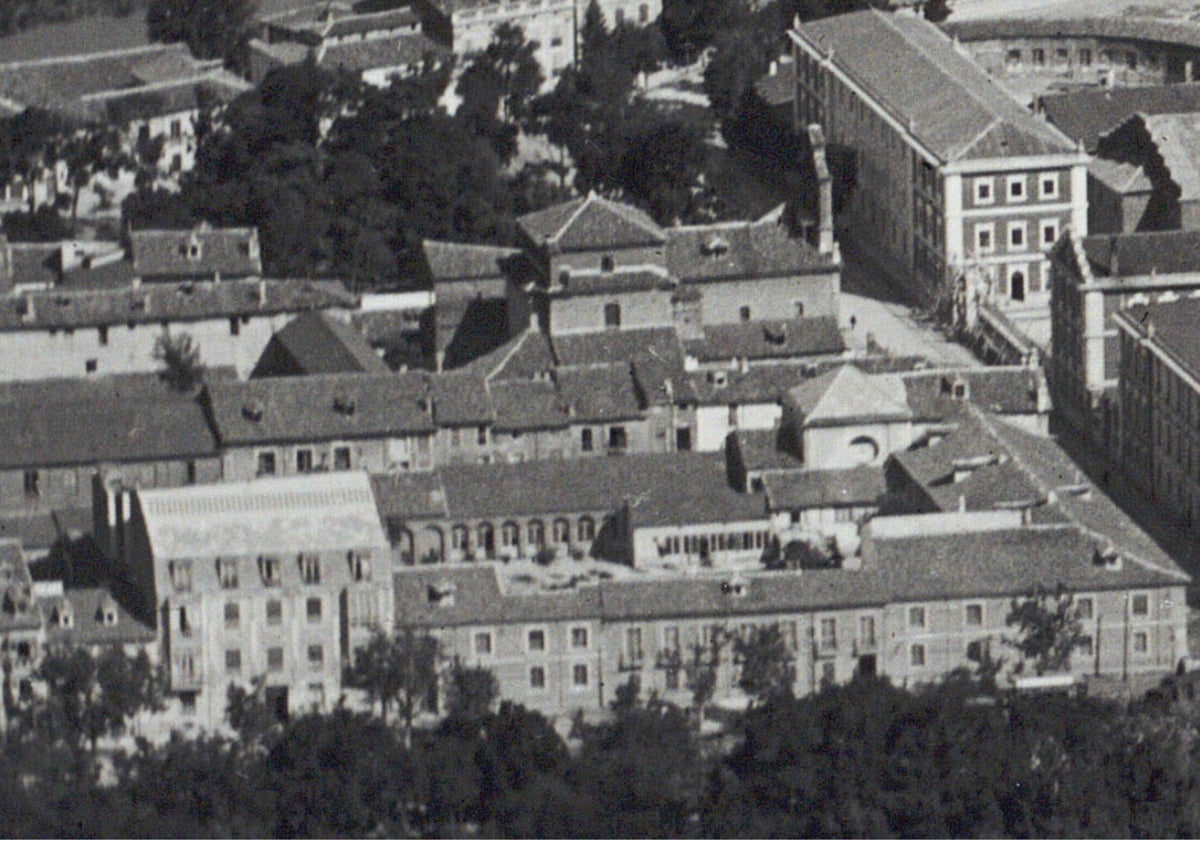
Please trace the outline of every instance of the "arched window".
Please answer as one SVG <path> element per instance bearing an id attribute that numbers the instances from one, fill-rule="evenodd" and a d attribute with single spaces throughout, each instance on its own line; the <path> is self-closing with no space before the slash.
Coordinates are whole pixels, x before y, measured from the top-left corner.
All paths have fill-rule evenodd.
<path id="1" fill-rule="evenodd" d="M 452 527 L 452 539 L 451 544 L 453 549 L 461 551 L 466 551 L 469 547 L 469 532 L 466 526 L 459 524 Z"/>
<path id="2" fill-rule="evenodd" d="M 514 522 L 510 521 L 503 524 L 501 534 L 501 545 L 504 547 L 517 547 L 519 543 L 519 526 Z"/>
<path id="3" fill-rule="evenodd" d="M 490 523 L 484 522 L 477 527 L 477 540 L 478 546 L 485 556 L 489 558 L 494 557 L 495 549 L 495 535 L 494 528 Z"/>
<path id="4" fill-rule="evenodd" d="M 430 525 L 423 530 L 423 543 L 429 547 L 422 556 L 422 563 L 441 563 L 444 558 L 444 536 L 442 531 L 438 526 Z"/>
<path id="5" fill-rule="evenodd" d="M 531 546 L 541 547 L 545 542 L 545 531 L 543 522 L 539 520 L 531 520 L 528 525 L 528 532 L 529 542 Z"/>
<path id="6" fill-rule="evenodd" d="M 866 464 L 875 461 L 879 454 L 880 448 L 876 441 L 872 438 L 868 436 L 859 436 L 851 440 L 849 447 L 851 460 L 858 464 Z"/>
<path id="7" fill-rule="evenodd" d="M 595 539 L 595 525 L 594 521 L 591 517 L 585 516 L 580 518 L 578 525 L 578 537 L 581 542 L 589 542 Z"/>
<path id="8" fill-rule="evenodd" d="M 553 521 L 552 530 L 552 535 L 553 541 L 557 544 L 564 544 L 570 542 L 570 528 L 569 523 L 565 520 L 560 518 Z"/>
<path id="9" fill-rule="evenodd" d="M 1024 301 L 1026 296 L 1026 279 L 1024 273 L 1020 271 L 1014 271 L 1010 278 L 1010 285 L 1011 297 L 1013 301 Z"/>

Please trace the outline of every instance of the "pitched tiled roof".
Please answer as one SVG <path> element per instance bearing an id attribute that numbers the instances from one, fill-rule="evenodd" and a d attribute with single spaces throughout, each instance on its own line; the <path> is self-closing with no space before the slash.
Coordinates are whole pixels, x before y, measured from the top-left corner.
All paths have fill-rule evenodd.
<path id="1" fill-rule="evenodd" d="M 692 388 L 700 405 L 719 405 L 759 403 L 781 403 L 788 390 L 812 377 L 814 373 L 806 363 L 780 363 L 750 367 L 745 370 L 715 370 L 691 372 L 689 376 Z"/>
<path id="2" fill-rule="evenodd" d="M 489 389 L 495 413 L 494 430 L 510 432 L 521 432 L 564 428 L 569 425 L 570 417 L 566 402 L 560 397 L 552 381 L 503 380 L 489 383 Z"/>
<path id="3" fill-rule="evenodd" d="M 432 432 L 434 428 L 428 377 L 421 373 L 397 374 L 365 374 L 351 373 L 219 382 L 211 384 L 207 391 L 219 440 L 225 446 L 278 442 L 295 442 L 376 437 Z"/>
<path id="4" fill-rule="evenodd" d="M 440 374 L 432 378 L 434 401 L 434 416 L 438 427 L 482 425 L 490 424 L 495 418 L 487 383 L 483 375 L 470 372 L 451 372 Z"/>
<path id="5" fill-rule="evenodd" d="M 202 226 L 191 230 L 158 230 L 146 229 L 131 231 L 129 235 L 134 268 L 144 279 L 193 277 L 199 279 L 210 279 L 217 274 L 228 279 L 261 275 L 262 267 L 257 228 L 211 228 Z"/>
<path id="6" fill-rule="evenodd" d="M 1037 507 L 1043 505 L 1047 500 L 1042 491 L 1023 469 L 1006 457 L 1001 462 L 976 467 L 962 480 L 927 488 L 928 493 L 942 511 L 982 511 L 1010 507 Z"/>
<path id="7" fill-rule="evenodd" d="M 176 488 L 138 491 L 135 503 L 140 509 L 150 547 L 156 562 L 180 558 L 252 557 L 264 553 L 275 555 L 311 551 L 387 547 L 387 542 L 375 504 L 370 479 L 365 472 L 347 471 Z M 195 576 L 215 577 L 215 564 L 207 563 L 192 567 Z M 300 582 L 297 564 L 282 564 L 284 577 Z M 335 569 L 345 570 L 344 565 L 332 564 L 322 573 L 336 582 Z M 243 574 L 243 586 L 255 576 Z"/>
<path id="8" fill-rule="evenodd" d="M 1104 17 L 1068 16 L 1028 16 L 1010 15 L 994 18 L 955 21 L 951 19 L 945 22 L 942 28 L 955 37 L 966 42 L 993 40 L 1055 38 L 1097 38 L 1156 42 L 1200 48 L 1200 24 L 1186 19 L 1149 16 L 1112 14 Z"/>
<path id="9" fill-rule="evenodd" d="M 774 511 L 787 511 L 809 508 L 876 505 L 886 491 L 883 470 L 879 467 L 867 465 L 843 470 L 793 470 L 763 475 L 763 481 L 770 509 Z"/>
<path id="10" fill-rule="evenodd" d="M 79 98 L 81 112 L 118 125 L 126 125 L 135 121 L 167 116 L 197 109 L 212 109 L 228 103 L 249 89 L 251 85 L 230 72 L 213 71 L 203 76 L 176 82 L 159 83 L 92 94 Z"/>
<path id="11" fill-rule="evenodd" d="M 1200 111 L 1200 83 L 1174 84 L 1132 87 L 1114 86 L 1046 94 L 1040 97 L 1039 103 L 1048 120 L 1072 139 L 1083 142 L 1088 152 L 1094 152 L 1100 136 L 1108 132 L 1135 113 L 1150 114 L 1179 113 Z"/>
<path id="12" fill-rule="evenodd" d="M 1171 301 L 1136 304 L 1117 314 L 1117 318 L 1135 335 L 1149 342 L 1156 351 L 1172 359 L 1182 366 L 1194 377 L 1200 377 L 1200 336 L 1197 332 L 1197 327 L 1200 323 L 1200 299 L 1186 297 Z"/>
<path id="13" fill-rule="evenodd" d="M 789 398 L 804 416 L 804 427 L 839 425 L 862 419 L 882 422 L 912 420 L 913 413 L 907 402 L 905 389 L 902 381 L 894 375 L 869 376 L 863 373 L 855 366 L 848 364 L 794 387 L 789 393 Z"/>
<path id="14" fill-rule="evenodd" d="M 502 345 L 456 370 L 481 376 L 489 380 L 522 380 L 547 377 L 554 366 L 555 360 L 549 338 L 540 330 L 530 328 L 514 337 Z"/>
<path id="15" fill-rule="evenodd" d="M 663 453 L 657 454 L 632 454 L 602 458 L 536 461 L 510 464 L 446 466 L 439 471 L 450 519 L 612 512 L 628 500 L 634 523 L 645 526 L 763 519 L 766 515 L 765 501 L 761 494 L 742 494 L 729 487 L 723 455 L 707 453 Z"/>
<path id="16" fill-rule="evenodd" d="M 26 551 L 42 551 L 50 549 L 62 535 L 61 531 L 52 512 L 38 512 L 34 513 L 16 513 L 0 514 L 0 538 L 8 538 L 18 540 Z M 90 518 L 92 513 L 89 507 L 84 513 Z"/>
<path id="17" fill-rule="evenodd" d="M 188 321 L 239 316 L 245 317 L 339 307 L 351 308 L 355 301 L 339 282 L 297 281 L 236 281 L 145 284 L 139 288 L 91 289 L 76 291 L 49 290 L 0 300 L 0 330 L 71 328 L 132 323 L 153 323 L 163 321 Z"/>
<path id="18" fill-rule="evenodd" d="M 636 419 L 641 417 L 641 409 L 631 367 L 627 362 L 608 365 L 581 367 L 561 367 L 556 370 L 555 379 L 561 398 L 569 408 L 571 420 L 576 423 L 602 423 Z"/>
<path id="19" fill-rule="evenodd" d="M 38 601 L 42 608 L 46 621 L 45 626 L 47 641 L 51 644 L 88 646 L 92 645 L 152 643 L 157 637 L 155 629 L 138 620 L 107 588 L 102 587 L 66 588 L 61 595 L 39 597 Z M 71 613 L 70 627 L 63 627 L 59 618 L 65 609 Z M 115 612 L 115 622 L 107 625 L 103 619 L 107 611 Z"/>
<path id="20" fill-rule="evenodd" d="M 523 252 L 516 249 L 493 246 L 424 240 L 422 247 L 422 252 L 433 283 L 449 282 L 460 280 L 504 279 L 506 275 L 505 264 Z"/>
<path id="21" fill-rule="evenodd" d="M 1143 192 L 1150 192 L 1153 185 L 1142 166 L 1124 162 L 1112 161 L 1102 158 L 1094 158 L 1088 165 L 1088 174 L 1118 193 Z"/>
<path id="22" fill-rule="evenodd" d="M 802 466 L 802 461 L 785 448 L 782 427 L 770 429 L 739 429 L 730 433 L 729 437 L 736 448 L 743 468 L 747 471 L 776 471 L 783 470 L 794 471 Z"/>
<path id="23" fill-rule="evenodd" d="M 801 25 L 799 34 L 867 90 L 904 125 L 921 144 L 944 163 L 962 159 L 1073 153 L 1075 145 L 1060 131 L 1029 112 L 935 26 L 918 16 L 871 10 L 826 18 Z"/>
<path id="24" fill-rule="evenodd" d="M 155 374 L 117 375 L 92 380 L 58 379 L 5 383 L 0 388 L 0 467 L 10 468 L 64 465 L 92 465 L 104 462 L 128 462 L 191 458 L 216 454 L 216 444 L 200 404 L 194 395 L 174 391 Z"/>
<path id="25" fill-rule="evenodd" d="M 318 66 L 358 72 L 416 65 L 428 56 L 449 56 L 449 48 L 421 33 L 406 34 L 371 40 L 331 44 L 318 49 Z"/>
<path id="26" fill-rule="evenodd" d="M 919 447 L 895 453 L 890 458 L 898 463 L 920 486 L 927 487 L 952 481 L 956 463 L 970 462 L 999 461 L 1004 454 L 1001 446 L 970 413 L 958 418 L 956 431 L 934 445 Z"/>
<path id="27" fill-rule="evenodd" d="M 605 199 L 592 192 L 583 198 L 573 200 L 522 216 L 517 221 L 526 234 L 537 244 L 545 244 L 563 251 L 582 251 L 609 248 L 622 248 L 657 245 L 665 242 L 664 232 L 651 218 L 642 211 L 629 205 Z"/>
<path id="28" fill-rule="evenodd" d="M 1191 273 L 1200 271 L 1200 230 L 1175 230 L 1087 236 L 1082 242 L 1083 251 L 1094 275 L 1112 275 L 1113 249 L 1117 250 L 1119 274 L 1125 277 L 1155 274 L 1160 275 Z"/>
<path id="29" fill-rule="evenodd" d="M 61 246 L 57 243 L 9 243 L 8 247 L 12 262 L 12 275 L 11 280 L 13 284 L 52 285 L 58 281 L 61 265 Z M 5 291 L 7 279 L 0 273 L 0 291 Z"/>
<path id="30" fill-rule="evenodd" d="M 908 403 L 917 419 L 932 420 L 944 419 L 956 413 L 957 400 L 953 396 L 953 386 L 959 382 L 967 387 L 966 399 L 989 412 L 1001 415 L 1010 414 L 1032 414 L 1049 411 L 1049 403 L 1039 404 L 1039 389 L 1045 394 L 1045 378 L 1042 370 L 1018 366 L 997 366 L 955 370 L 937 370 L 917 372 L 902 375 Z"/>
<path id="31" fill-rule="evenodd" d="M 795 93 L 794 87 L 796 78 L 794 61 L 787 55 L 772 63 L 771 72 L 757 80 L 754 86 L 755 90 L 768 106 L 790 106 L 793 101 Z"/>
<path id="32" fill-rule="evenodd" d="M 666 266 L 670 273 L 685 283 L 696 283 L 761 278 L 788 277 L 802 274 L 836 271 L 836 265 L 830 258 L 822 255 L 803 240 L 790 237 L 783 226 L 773 221 L 737 222 L 667 229 Z"/>
<path id="33" fill-rule="evenodd" d="M 390 373 L 388 368 L 370 346 L 362 335 L 342 321 L 324 312 L 311 312 L 298 315 L 271 339 L 285 349 L 304 374 L 361 373 Z"/>
<path id="34" fill-rule="evenodd" d="M 398 517 L 411 518 L 441 518 L 449 516 L 445 495 L 439 473 L 411 472 L 398 472 L 393 474 L 372 476 L 372 487 L 380 517 L 385 519 Z"/>
<path id="35" fill-rule="evenodd" d="M 695 400 L 690 381 L 685 371 L 682 346 L 675 328 L 647 328 L 649 329 L 613 330 L 597 333 L 561 335 L 552 340 L 556 357 L 561 365 L 589 365 L 631 362 L 643 402 L 652 405 L 659 405 L 675 402 L 690 402 Z"/>
<path id="36" fill-rule="evenodd" d="M 703 331 L 704 339 L 685 342 L 688 353 L 703 362 L 745 359 L 793 358 L 801 356 L 840 354 L 845 350 L 844 340 L 835 318 L 829 317 L 762 320 L 731 324 L 706 325 Z"/>

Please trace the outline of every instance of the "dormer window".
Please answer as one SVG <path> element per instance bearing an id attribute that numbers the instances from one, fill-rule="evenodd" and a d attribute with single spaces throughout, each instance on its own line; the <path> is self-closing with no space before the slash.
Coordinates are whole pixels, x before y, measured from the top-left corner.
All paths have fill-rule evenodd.
<path id="1" fill-rule="evenodd" d="M 345 416 L 350 416 L 354 414 L 356 410 L 356 404 L 354 399 L 348 395 L 338 395 L 334 397 L 333 406 L 334 411 Z"/>
<path id="2" fill-rule="evenodd" d="M 71 629 L 74 625 L 74 621 L 73 612 L 68 604 L 64 604 L 57 609 L 55 620 L 59 627 L 65 629 Z"/>
<path id="3" fill-rule="evenodd" d="M 727 372 L 723 371 L 711 371 L 708 376 L 709 381 L 715 388 L 724 388 L 727 384 Z"/>
<path id="4" fill-rule="evenodd" d="M 107 627 L 112 627 L 117 624 L 118 618 L 116 605 L 110 601 L 104 601 L 98 608 L 96 618 L 101 625 Z"/>
<path id="5" fill-rule="evenodd" d="M 430 584 L 427 589 L 427 598 L 429 604 L 441 607 L 453 607 L 455 603 L 456 586 L 452 583 L 443 581 Z"/>
<path id="6" fill-rule="evenodd" d="M 198 261 L 201 256 L 201 244 L 199 240 L 193 237 L 185 243 L 181 244 L 180 249 L 180 254 L 185 257 L 190 261 Z"/>
<path id="7" fill-rule="evenodd" d="M 786 341 L 786 328 L 782 325 L 769 325 L 764 327 L 764 339 L 766 343 L 773 345 L 783 345 Z"/>
<path id="8" fill-rule="evenodd" d="M 707 256 L 715 258 L 720 257 L 728 253 L 729 249 L 729 244 L 721 236 L 714 236 L 705 242 L 701 249 L 702 253 Z"/>
<path id="9" fill-rule="evenodd" d="M 245 419 L 254 422 L 259 422 L 262 420 L 264 413 L 263 405 L 257 400 L 252 400 L 245 404 L 242 409 L 242 414 Z"/>

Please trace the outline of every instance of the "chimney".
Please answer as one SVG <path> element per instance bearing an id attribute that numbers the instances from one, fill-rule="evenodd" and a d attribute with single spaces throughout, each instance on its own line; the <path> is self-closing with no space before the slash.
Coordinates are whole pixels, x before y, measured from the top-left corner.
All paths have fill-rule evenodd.
<path id="1" fill-rule="evenodd" d="M 815 172 L 818 183 L 818 230 L 816 248 L 821 255 L 832 256 L 834 252 L 834 236 L 832 180 L 826 157 L 826 144 L 823 132 L 819 125 L 813 123 L 808 128 Z"/>

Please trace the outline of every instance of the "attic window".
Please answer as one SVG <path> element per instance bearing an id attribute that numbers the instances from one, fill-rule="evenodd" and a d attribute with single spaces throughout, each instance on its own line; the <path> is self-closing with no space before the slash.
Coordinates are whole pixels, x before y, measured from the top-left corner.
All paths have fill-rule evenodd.
<path id="1" fill-rule="evenodd" d="M 570 270 L 565 269 L 559 272 L 559 282 L 562 287 L 565 288 L 568 286 L 570 279 Z"/>
<path id="2" fill-rule="evenodd" d="M 97 619 L 104 627 L 111 627 L 117 625 L 117 610 L 115 604 L 109 602 L 105 602 L 100 605 L 97 612 Z"/>
<path id="3" fill-rule="evenodd" d="M 765 342 L 772 345 L 783 345 L 786 341 L 786 328 L 782 325 L 766 325 L 763 330 Z"/>
<path id="4" fill-rule="evenodd" d="M 1120 570 L 1122 566 L 1122 556 L 1112 547 L 1103 550 L 1097 549 L 1094 554 L 1093 559 L 1093 564 L 1098 567 L 1111 570 Z"/>
<path id="5" fill-rule="evenodd" d="M 347 395 L 336 395 L 333 401 L 333 410 L 336 412 L 345 416 L 350 416 L 354 414 L 356 409 L 356 405 L 354 399 Z"/>
<path id="6" fill-rule="evenodd" d="M 614 258 L 610 255 L 602 255 L 600 266 L 601 271 L 606 273 L 614 271 Z"/>
<path id="7" fill-rule="evenodd" d="M 69 629 L 74 626 L 73 617 L 73 613 L 69 605 L 64 604 L 56 610 L 56 619 L 57 625 L 61 628 Z"/>
<path id="8" fill-rule="evenodd" d="M 429 604 L 441 607 L 453 607 L 455 603 L 456 586 L 452 583 L 443 581 L 430 584 L 427 589 L 427 598 Z"/>
<path id="9" fill-rule="evenodd" d="M 199 260 L 201 255 L 201 246 L 199 240 L 193 239 L 180 246 L 180 254 L 189 260 L 194 261 Z"/>
<path id="10" fill-rule="evenodd" d="M 366 581 L 370 580 L 370 568 L 369 561 L 365 558 L 361 552 L 351 550 L 347 554 L 347 559 L 352 580 L 356 582 Z"/>
<path id="11" fill-rule="evenodd" d="M 727 373 L 724 371 L 711 371 L 708 375 L 709 382 L 716 387 L 720 388 L 727 385 Z"/>
<path id="12" fill-rule="evenodd" d="M 261 421 L 264 414 L 264 410 L 262 404 L 257 401 L 250 401 L 243 406 L 242 411 L 243 417 L 248 420 L 255 422 Z"/>
<path id="13" fill-rule="evenodd" d="M 729 246 L 726 240 L 719 236 L 713 236 L 702 245 L 701 250 L 706 256 L 715 257 L 719 257 L 725 255 L 729 250 Z"/>
<path id="14" fill-rule="evenodd" d="M 189 281 L 181 284 L 176 291 L 182 295 L 189 296 L 193 294 L 195 290 L 195 284 Z"/>
<path id="15" fill-rule="evenodd" d="M 748 590 L 745 581 L 739 578 L 735 578 L 721 582 L 721 593 L 737 597 L 742 597 L 746 595 Z"/>

